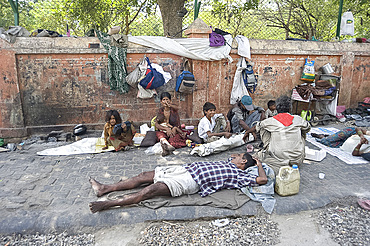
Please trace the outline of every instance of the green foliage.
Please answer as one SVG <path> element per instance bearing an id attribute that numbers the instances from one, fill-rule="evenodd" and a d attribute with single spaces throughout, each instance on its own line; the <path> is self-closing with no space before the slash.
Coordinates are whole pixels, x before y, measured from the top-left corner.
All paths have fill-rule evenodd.
<path id="1" fill-rule="evenodd" d="M 0 22 L 0 27 L 4 28 L 6 31 L 9 27 L 10 26 L 14 26 L 14 16 L 13 11 L 10 4 L 7 0 L 0 0 L 0 11 L 1 15 Z M 32 3 L 31 1 L 28 1 L 24 2 L 20 2 L 18 3 L 18 7 L 20 23 L 24 26 L 23 23 L 28 23 L 30 18 L 29 13 L 31 9 L 30 3 Z"/>
<path id="2" fill-rule="evenodd" d="M 295 38 L 316 38 L 323 41 L 331 41 L 335 37 L 340 0 L 203 0 L 201 6 L 199 17 L 214 28 L 219 28 L 230 33 L 234 36 L 241 34 L 249 38 L 260 39 L 284 39 L 288 36 Z M 157 4 L 157 0 L 19 0 L 20 25 L 31 31 L 38 29 L 46 29 L 56 31 L 62 34 L 66 34 L 66 24 L 73 30 L 72 35 L 83 36 L 87 30 L 94 28 L 106 32 L 113 26 L 120 25 L 123 29 L 123 33 L 135 35 L 163 35 L 163 24 Z M 343 12 L 350 9 L 355 17 L 355 37 L 361 37 L 370 38 L 370 7 L 369 0 L 344 1 Z M 0 0 L 0 26 L 6 29 L 14 24 L 14 16 L 8 0 Z M 189 0 L 184 4 L 189 13 L 183 18 L 183 28 L 188 26 L 193 22 L 194 10 L 194 1 Z M 340 37 L 344 39 L 353 37 Z"/>

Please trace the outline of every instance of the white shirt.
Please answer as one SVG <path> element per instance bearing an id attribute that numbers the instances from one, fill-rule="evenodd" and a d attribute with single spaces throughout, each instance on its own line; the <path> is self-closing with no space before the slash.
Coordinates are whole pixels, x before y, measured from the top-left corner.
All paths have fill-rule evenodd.
<path id="1" fill-rule="evenodd" d="M 205 140 L 208 138 L 207 131 L 213 132 L 213 128 L 214 128 L 216 124 L 215 120 L 220 116 L 222 116 L 222 113 L 219 114 L 215 114 L 212 118 L 211 116 L 211 121 L 209 121 L 205 115 L 200 121 L 198 125 L 198 133 L 199 137 Z"/>

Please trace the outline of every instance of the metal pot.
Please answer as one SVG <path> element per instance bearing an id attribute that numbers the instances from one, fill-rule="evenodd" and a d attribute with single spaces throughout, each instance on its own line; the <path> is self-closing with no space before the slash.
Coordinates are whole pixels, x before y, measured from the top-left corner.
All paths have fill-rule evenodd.
<path id="1" fill-rule="evenodd" d="M 326 74 L 330 74 L 334 72 L 334 71 L 330 63 L 328 63 L 322 67 L 323 73 Z"/>

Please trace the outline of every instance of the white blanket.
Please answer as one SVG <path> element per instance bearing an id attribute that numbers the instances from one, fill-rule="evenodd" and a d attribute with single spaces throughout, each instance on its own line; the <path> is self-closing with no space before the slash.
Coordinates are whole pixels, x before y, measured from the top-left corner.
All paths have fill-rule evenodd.
<path id="1" fill-rule="evenodd" d="M 104 145 L 104 139 L 100 138 L 85 138 L 70 144 L 54 148 L 47 149 L 36 153 L 39 155 L 66 155 L 87 154 L 99 153 L 103 152 L 115 150 L 113 146 L 108 146 L 110 147 L 106 150 L 101 150 Z"/>

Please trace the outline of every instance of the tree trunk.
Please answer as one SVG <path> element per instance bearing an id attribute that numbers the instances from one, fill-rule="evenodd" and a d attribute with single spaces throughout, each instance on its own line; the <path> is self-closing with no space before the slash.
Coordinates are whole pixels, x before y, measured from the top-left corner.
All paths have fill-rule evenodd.
<path id="1" fill-rule="evenodd" d="M 164 36 L 170 37 L 174 36 L 175 37 L 181 37 L 182 35 L 182 17 L 180 17 L 177 13 L 177 12 L 182 10 L 184 7 L 185 0 L 157 0 L 158 4 L 160 8 L 163 24 L 164 34 Z"/>

